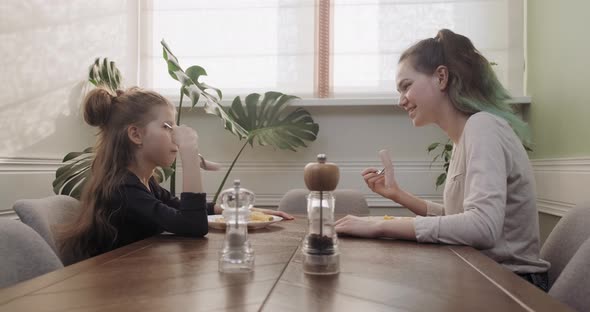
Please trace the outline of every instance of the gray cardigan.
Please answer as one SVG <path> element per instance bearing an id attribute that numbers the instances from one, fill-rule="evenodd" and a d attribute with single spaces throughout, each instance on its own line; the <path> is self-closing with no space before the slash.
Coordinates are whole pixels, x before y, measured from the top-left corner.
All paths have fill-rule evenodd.
<path id="1" fill-rule="evenodd" d="M 538 214 L 536 206 L 534 177 L 529 160 L 520 140 L 505 120 L 489 113 L 481 112 L 470 116 L 458 144 L 454 146 L 443 195 L 443 205 L 427 201 L 427 217 L 420 217 L 415 218 L 416 237 L 419 242 L 468 245 L 481 250 L 485 254 L 512 271 L 519 273 L 534 273 L 547 271 L 550 264 L 539 257 L 540 248 Z"/>

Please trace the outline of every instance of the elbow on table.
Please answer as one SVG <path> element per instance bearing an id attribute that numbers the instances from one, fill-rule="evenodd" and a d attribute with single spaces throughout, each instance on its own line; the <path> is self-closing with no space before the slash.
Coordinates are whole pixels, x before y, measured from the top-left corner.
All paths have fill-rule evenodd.
<path id="1" fill-rule="evenodd" d="M 490 249 L 494 247 L 498 238 L 498 234 L 492 229 L 486 226 L 478 228 L 475 232 L 476 234 L 472 236 L 470 245 L 475 248 L 481 250 L 485 250 Z"/>
<path id="2" fill-rule="evenodd" d="M 189 236 L 198 237 L 202 237 L 208 234 L 208 224 L 205 226 L 196 226 L 192 228 L 191 229 Z"/>
<path id="3" fill-rule="evenodd" d="M 481 235 L 483 236 L 477 238 L 473 240 L 471 246 L 479 250 L 485 250 L 493 248 L 495 244 L 495 240 L 488 236 L 485 236 Z"/>
<path id="4" fill-rule="evenodd" d="M 182 225 L 184 235 L 194 237 L 202 237 L 208 234 L 209 227 L 208 223 L 208 219 L 206 213 L 204 215 L 188 216 L 185 215 L 184 221 Z"/>
<path id="5" fill-rule="evenodd" d="M 477 213 L 475 210 L 465 214 L 469 217 L 466 221 L 465 234 L 470 236 L 465 238 L 470 246 L 480 250 L 485 250 L 493 248 L 499 238 L 502 229 L 500 224 L 489 218 L 484 215 Z"/>
<path id="6" fill-rule="evenodd" d="M 208 222 L 186 222 L 180 226 L 176 226 L 175 230 L 166 230 L 181 236 L 198 237 L 202 237 L 208 234 Z"/>

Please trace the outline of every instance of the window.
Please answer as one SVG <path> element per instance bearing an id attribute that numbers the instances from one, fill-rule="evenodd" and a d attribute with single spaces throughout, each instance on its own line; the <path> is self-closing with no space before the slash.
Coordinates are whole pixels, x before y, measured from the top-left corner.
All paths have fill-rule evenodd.
<path id="1" fill-rule="evenodd" d="M 184 68 L 194 65 L 204 66 L 209 75 L 202 80 L 224 91 L 224 98 L 256 92 L 274 90 L 309 98 L 318 97 L 321 84 L 328 84 L 330 98 L 347 98 L 394 97 L 396 67 L 399 56 L 407 47 L 421 39 L 435 36 L 438 29 L 447 28 L 471 38 L 477 48 L 490 60 L 498 64 L 495 69 L 501 81 L 515 96 L 522 95 L 524 74 L 523 2 L 513 0 L 319 0 L 153 0 L 141 2 L 141 60 L 140 85 L 151 87 L 165 94 L 178 94 L 178 83 L 168 76 L 159 40 L 165 39 Z M 322 68 L 328 69 L 328 76 L 317 78 Z"/>

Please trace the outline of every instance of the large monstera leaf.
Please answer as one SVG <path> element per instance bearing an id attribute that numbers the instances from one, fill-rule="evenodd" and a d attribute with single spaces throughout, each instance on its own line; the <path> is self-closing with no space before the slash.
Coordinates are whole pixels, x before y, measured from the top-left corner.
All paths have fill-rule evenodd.
<path id="1" fill-rule="evenodd" d="M 288 114 L 285 110 L 293 100 L 298 99 L 298 97 L 284 94 L 279 92 L 266 92 L 262 98 L 260 94 L 255 93 L 248 95 L 245 99 L 245 106 L 239 97 L 235 98 L 229 111 L 229 115 L 247 132 L 247 140 L 252 146 L 255 141 L 260 145 L 265 146 L 269 145 L 281 149 L 286 149 L 294 151 L 299 147 L 306 147 L 305 141 L 315 141 L 319 128 L 318 124 L 314 122 L 309 112 L 302 108 L 298 108 Z"/>
<path id="2" fill-rule="evenodd" d="M 309 112 L 302 108 L 298 108 L 288 113 L 286 110 L 292 100 L 298 99 L 298 97 L 288 95 L 278 92 L 266 92 L 262 98 L 260 94 L 255 93 L 248 95 L 245 99 L 245 103 L 238 97 L 235 98 L 228 113 L 229 117 L 245 131 L 247 139 L 233 161 L 221 182 L 213 199 L 215 203 L 224 185 L 234 166 L 247 144 L 253 146 L 255 141 L 260 145 L 265 146 L 269 145 L 276 148 L 295 151 L 299 147 L 306 147 L 305 141 L 315 141 L 319 128 L 318 124 L 314 122 Z"/>
<path id="3" fill-rule="evenodd" d="M 181 83 L 181 104 L 183 95 L 188 96 L 191 100 L 192 107 L 195 107 L 202 96 L 205 100 L 202 106 L 207 113 L 216 115 L 224 121 L 225 128 L 236 135 L 241 138 L 247 137 L 247 132 L 229 116 L 225 109 L 221 106 L 220 102 L 222 98 L 222 92 L 218 89 L 199 81 L 199 77 L 207 75 L 206 70 L 199 66 L 191 66 L 185 72 L 181 67 L 178 60 L 164 40 L 160 42 L 163 47 L 163 56 L 167 63 L 169 73 L 171 77 Z M 214 90 L 215 94 L 209 93 L 208 90 Z"/>
<path id="4" fill-rule="evenodd" d="M 94 155 L 92 148 L 88 148 L 81 152 L 70 152 L 61 161 L 66 164 L 56 170 L 56 178 L 52 184 L 54 193 L 66 195 L 79 199 L 84 185 L 87 179 L 90 175 L 90 170 Z"/>

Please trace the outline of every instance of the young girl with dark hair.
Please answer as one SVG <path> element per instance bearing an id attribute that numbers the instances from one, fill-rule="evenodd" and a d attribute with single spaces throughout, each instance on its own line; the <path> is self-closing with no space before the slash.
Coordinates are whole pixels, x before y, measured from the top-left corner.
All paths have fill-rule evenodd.
<path id="1" fill-rule="evenodd" d="M 175 125 L 175 107 L 167 99 L 155 92 L 138 88 L 133 88 L 113 94 L 102 88 L 91 90 L 84 102 L 84 118 L 88 125 L 99 127 L 98 140 L 94 150 L 95 154 L 91 169 L 91 175 L 82 192 L 80 214 L 75 221 L 58 229 L 58 240 L 66 253 L 80 256 L 94 256 L 166 231 L 180 235 L 200 237 L 208 233 L 208 214 L 221 213 L 221 209 L 207 202 L 203 187 L 200 166 L 198 135 L 192 128 Z M 178 199 L 156 182 L 152 174 L 157 166 L 169 167 L 178 155 L 182 161 L 183 173 L 183 190 Z M 281 215 L 286 218 L 293 218 L 283 213 L 259 208 L 265 213 Z"/>

